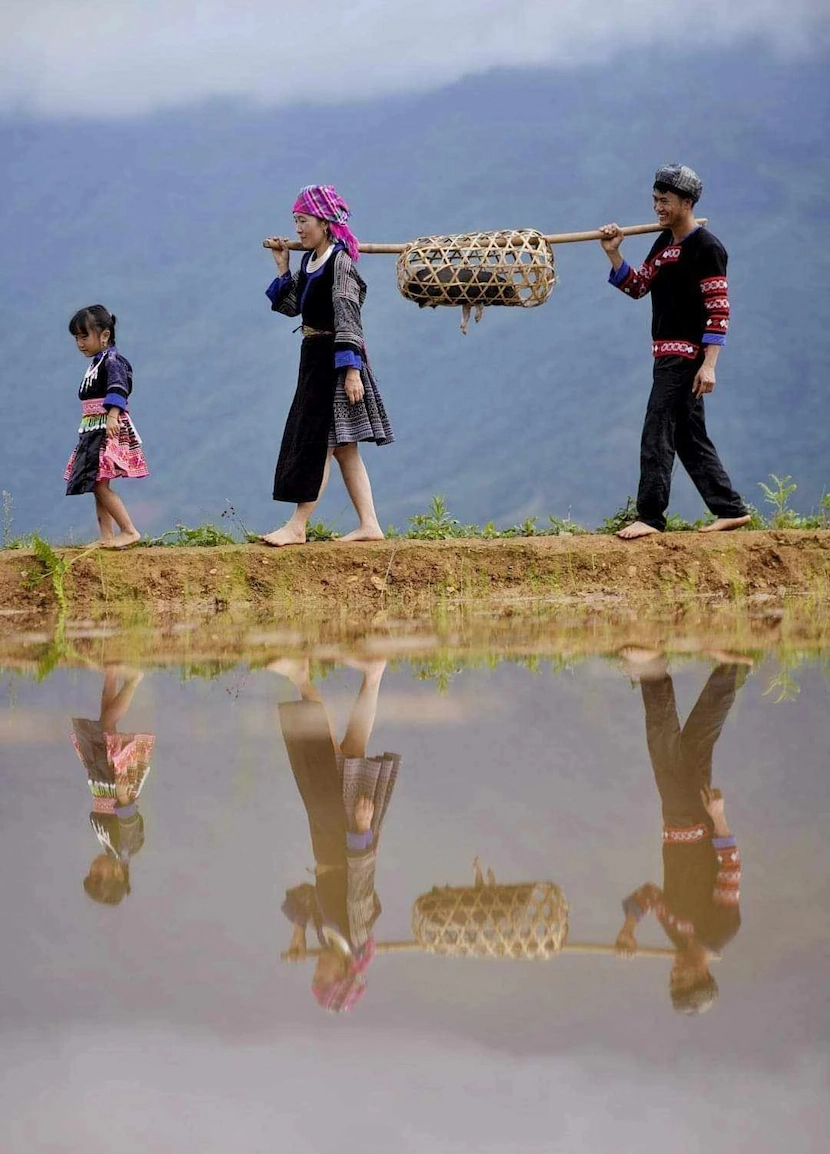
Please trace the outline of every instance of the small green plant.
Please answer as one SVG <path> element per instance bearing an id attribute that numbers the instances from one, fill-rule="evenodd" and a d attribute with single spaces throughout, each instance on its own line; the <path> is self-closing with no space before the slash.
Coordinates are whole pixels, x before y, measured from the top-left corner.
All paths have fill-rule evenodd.
<path id="1" fill-rule="evenodd" d="M 570 513 L 564 519 L 554 515 L 549 515 L 548 520 L 548 527 L 543 531 L 545 535 L 583 535 L 589 533 L 590 531 L 570 518 Z"/>
<path id="2" fill-rule="evenodd" d="M 596 531 L 601 534 L 615 534 L 628 524 L 637 519 L 637 512 L 636 503 L 633 497 L 629 495 L 625 503 L 611 516 L 603 520 Z"/>
<path id="3" fill-rule="evenodd" d="M 157 537 L 149 539 L 143 544 L 157 546 L 214 547 L 224 545 L 237 544 L 235 537 L 210 523 L 192 527 L 177 522 L 174 530 L 170 530 Z"/>
<path id="4" fill-rule="evenodd" d="M 221 518 L 229 521 L 240 534 L 242 541 L 258 540 L 258 535 L 251 534 L 236 512 L 235 508 L 230 501 L 226 499 L 226 507 L 221 514 Z"/>
<path id="5" fill-rule="evenodd" d="M 333 527 L 322 520 L 307 523 L 306 532 L 306 541 L 313 542 L 328 541 L 333 540 L 340 536 Z"/>
<path id="6" fill-rule="evenodd" d="M 439 494 L 432 498 L 428 512 L 424 514 L 416 514 L 408 519 L 409 528 L 405 536 L 410 539 L 421 540 L 441 540 L 479 535 L 481 530 L 476 526 L 464 526 L 449 514 L 445 498 Z"/>
<path id="7" fill-rule="evenodd" d="M 2 548 L 8 548 L 11 540 L 11 528 L 13 521 L 13 500 L 10 491 L 2 490 Z"/>
<path id="8" fill-rule="evenodd" d="M 51 581 L 59 609 L 59 618 L 63 618 L 67 611 L 67 602 L 64 584 L 65 576 L 72 562 L 57 554 L 51 545 L 36 534 L 32 541 L 32 546 L 35 557 L 42 568 L 40 575 L 31 574 L 26 583 L 31 589 L 48 577 Z"/>
<path id="9" fill-rule="evenodd" d="M 796 492 L 798 487 L 789 474 L 782 477 L 772 473 L 768 475 L 772 483 L 768 485 L 763 482 L 757 483 L 764 495 L 764 502 L 772 506 L 773 512 L 771 522 L 772 527 L 778 529 L 793 527 L 799 523 L 801 519 L 797 513 L 789 507 L 790 498 Z"/>

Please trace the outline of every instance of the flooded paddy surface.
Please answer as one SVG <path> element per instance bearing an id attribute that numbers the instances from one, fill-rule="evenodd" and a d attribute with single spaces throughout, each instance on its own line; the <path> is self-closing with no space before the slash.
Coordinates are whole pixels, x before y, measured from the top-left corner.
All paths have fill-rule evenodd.
<path id="1" fill-rule="evenodd" d="M 270 650 L 215 661 L 204 652 L 168 665 L 106 661 L 87 647 L 81 660 L 5 667 L 0 718 L 3 966 L 0 1104 L 4 1152 L 361 1150 L 442 1151 L 696 1151 L 711 1143 L 754 1151 L 823 1150 L 828 1124 L 828 776 L 828 651 L 754 647 L 740 651 L 590 651 L 590 644 L 533 654 L 433 649 L 424 635 L 412 655 L 316 647 L 309 662 L 297 637 L 281 656 Z"/>

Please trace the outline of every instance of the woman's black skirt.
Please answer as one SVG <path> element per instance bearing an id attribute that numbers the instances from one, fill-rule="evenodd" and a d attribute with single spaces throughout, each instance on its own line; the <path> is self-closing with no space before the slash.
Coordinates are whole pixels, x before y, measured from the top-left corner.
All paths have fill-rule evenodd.
<path id="1" fill-rule="evenodd" d="M 336 379 L 333 337 L 319 336 L 304 339 L 302 343 L 297 389 L 287 418 L 275 474 L 273 500 L 301 503 L 316 501 L 320 491 L 327 454 L 329 430 L 331 426 Z"/>

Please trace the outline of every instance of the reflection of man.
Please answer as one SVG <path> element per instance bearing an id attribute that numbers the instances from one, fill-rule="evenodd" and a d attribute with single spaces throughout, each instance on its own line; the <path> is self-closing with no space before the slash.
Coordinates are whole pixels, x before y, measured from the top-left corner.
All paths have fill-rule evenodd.
<path id="1" fill-rule="evenodd" d="M 138 670 L 124 669 L 122 686 L 118 685 L 119 669 L 113 665 L 105 668 L 99 720 L 73 718 L 72 742 L 86 771 L 93 803 L 89 821 L 103 851 L 92 860 L 83 888 L 92 899 L 105 904 L 118 904 L 131 891 L 129 868 L 131 858 L 144 846 L 144 821 L 137 808 L 137 800 L 148 772 L 155 741 L 153 734 L 116 733 L 117 725 L 129 708 L 135 691 L 143 676 Z"/>
<path id="2" fill-rule="evenodd" d="M 734 937 L 740 926 L 739 891 L 741 868 L 738 846 L 726 820 L 722 793 L 711 786 L 713 748 L 747 671 L 748 658 L 723 654 L 682 729 L 677 714 L 673 686 L 664 657 L 653 651 L 629 649 L 624 654 L 630 675 L 640 682 L 645 712 L 648 749 L 662 805 L 664 888 L 648 882 L 623 900 L 625 919 L 616 941 L 617 952 L 626 957 L 636 952 L 635 927 L 647 913 L 653 912 L 678 951 L 670 976 L 671 1000 L 676 1011 L 692 1014 L 708 1010 L 717 996 L 717 984 L 708 967 L 713 957 Z"/>
<path id="3" fill-rule="evenodd" d="M 381 911 L 374 884 L 378 838 L 399 769 L 400 755 L 392 753 L 367 757 L 366 752 L 375 718 L 384 661 L 346 662 L 364 675 L 342 742 L 337 741 L 321 697 L 310 679 L 308 661 L 275 661 L 269 668 L 288 677 L 300 693 L 302 700 L 280 704 L 280 721 L 291 767 L 307 812 L 315 864 L 315 884 L 305 883 L 288 890 L 281 910 L 294 926 L 289 953 L 300 957 L 306 952 L 306 931 L 311 927 L 321 948 L 312 980 L 312 992 L 323 1009 L 339 1012 L 351 1009 L 365 991 L 365 973 L 375 953 L 373 927 Z"/>

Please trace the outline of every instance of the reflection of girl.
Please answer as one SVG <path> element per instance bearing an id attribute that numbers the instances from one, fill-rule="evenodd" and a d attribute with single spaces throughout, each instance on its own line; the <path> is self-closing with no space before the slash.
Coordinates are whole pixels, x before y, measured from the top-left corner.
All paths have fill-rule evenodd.
<path id="1" fill-rule="evenodd" d="M 280 704 L 280 721 L 290 763 L 308 815 L 315 866 L 315 881 L 288 889 L 282 909 L 294 926 L 290 951 L 301 956 L 306 950 L 306 930 L 311 924 L 321 948 L 312 980 L 312 991 L 320 1006 L 335 1013 L 350 1010 L 365 992 L 365 973 L 376 951 L 372 929 L 382 909 L 373 887 L 378 839 L 400 766 L 399 754 L 366 757 L 366 749 L 376 715 L 378 692 L 386 662 L 348 662 L 364 674 L 342 743 L 337 742 L 320 696 L 310 681 L 307 661 L 280 661 L 270 667 L 290 678 L 302 696 L 300 701 Z"/>
<path id="2" fill-rule="evenodd" d="M 144 844 L 144 822 L 137 809 L 137 800 L 148 772 L 155 741 L 153 734 L 118 734 L 115 727 L 129 707 L 136 688 L 143 676 L 139 671 L 126 670 L 120 691 L 118 687 L 118 668 L 108 667 L 105 671 L 99 720 L 73 719 L 72 741 L 88 776 L 88 783 L 93 799 L 90 823 L 103 851 L 92 862 L 84 882 L 84 890 L 94 900 L 107 904 L 118 904 L 130 891 L 129 862 Z"/>

